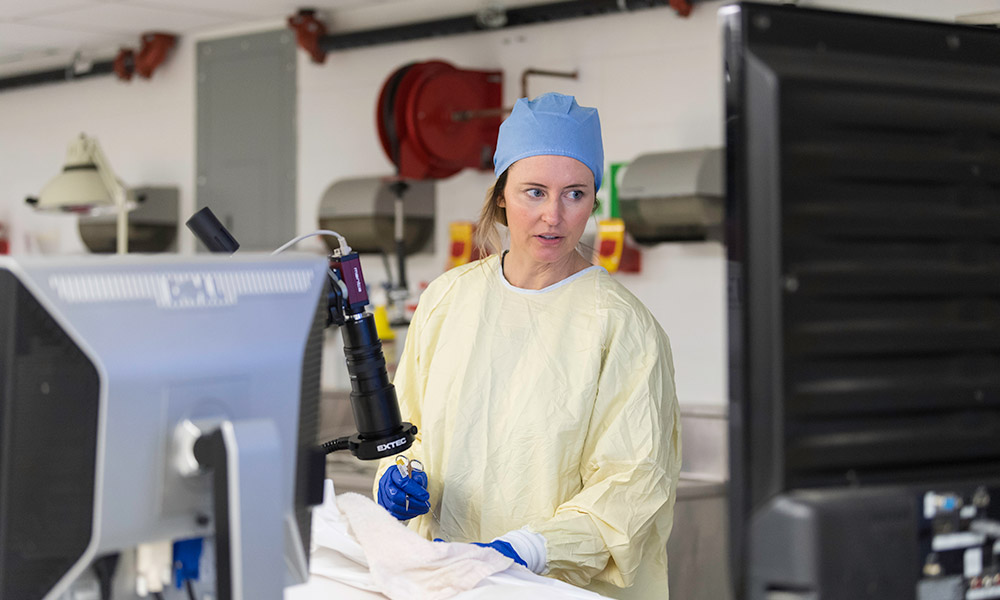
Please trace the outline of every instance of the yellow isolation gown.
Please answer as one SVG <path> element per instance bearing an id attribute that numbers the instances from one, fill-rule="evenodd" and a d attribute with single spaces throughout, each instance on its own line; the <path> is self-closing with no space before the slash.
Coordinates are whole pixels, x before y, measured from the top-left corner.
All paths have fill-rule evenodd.
<path id="1" fill-rule="evenodd" d="M 429 481 L 431 512 L 410 521 L 409 526 L 428 539 L 441 538 L 453 542 L 486 542 L 522 526 L 545 536 L 548 568 L 542 573 L 614 598 L 667 598 L 666 542 L 670 531 L 680 462 L 680 426 L 669 339 L 645 306 L 601 267 L 591 267 L 540 291 L 511 287 L 502 274 L 498 255 L 445 272 L 423 292 L 405 341 L 405 347 L 394 380 L 403 418 L 419 427 L 416 443 L 404 454 L 423 462 Z M 378 478 L 393 462 L 388 458 L 380 464 Z"/>

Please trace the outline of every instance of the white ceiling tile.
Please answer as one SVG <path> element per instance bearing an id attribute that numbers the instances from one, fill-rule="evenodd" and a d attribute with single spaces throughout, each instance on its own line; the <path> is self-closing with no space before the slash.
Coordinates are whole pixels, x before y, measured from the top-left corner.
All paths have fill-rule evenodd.
<path id="1" fill-rule="evenodd" d="M 114 45 L 126 41 L 125 36 L 96 32 L 81 31 L 68 28 L 45 27 L 18 23 L 0 23 L 0 54 L 12 51 L 41 50 L 52 48 L 73 51 L 77 49 L 95 49 Z M 137 33 L 132 43 L 137 43 L 138 39 Z"/>
<path id="2" fill-rule="evenodd" d="M 257 19 L 274 17 L 296 12 L 298 4 L 283 0 L 210 0 L 206 1 L 192 0 L 179 0 L 175 1 L 157 0 L 135 0 L 132 4 L 139 6 L 180 11 L 194 11 L 211 14 L 224 14 Z M 227 24 L 232 24 L 231 18 Z"/>
<path id="3" fill-rule="evenodd" d="M 30 1 L 12 0 L 0 0 L 0 21 L 14 20 L 25 17 L 53 13 L 94 3 L 94 0 L 34 0 Z"/>
<path id="4" fill-rule="evenodd" d="M 258 19 L 264 17 L 280 14 L 287 0 L 208 0 L 117 0 L 132 6 L 170 11 L 222 16 L 226 18 L 226 25 L 249 18 Z"/>
<path id="5" fill-rule="evenodd" d="M 24 23 L 42 26 L 71 28 L 82 31 L 110 33 L 133 33 L 138 41 L 139 34 L 148 31 L 164 31 L 178 33 L 187 33 L 213 27 L 223 26 L 232 23 L 234 19 L 232 15 L 210 14 L 200 11 L 156 8 L 122 3 L 103 3 L 23 20 Z"/>
<path id="6" fill-rule="evenodd" d="M 300 0 L 0 0 L 0 77 L 20 69 L 28 72 L 41 63 L 66 62 L 78 51 L 98 59 L 110 57 L 122 46 L 138 46 L 140 33 L 158 30 L 182 34 L 239 27 L 266 19 L 281 20 L 297 12 L 302 5 Z M 441 3 L 450 7 L 466 4 L 474 5 L 485 0 L 316 0 L 307 4 L 318 10 L 322 18 L 341 25 L 355 13 L 367 13 L 371 10 L 388 10 L 397 20 L 424 14 L 428 3 Z M 369 27 L 384 23 L 377 18 L 363 24 Z M 507 0 L 511 2 L 536 1 L 532 0 Z M 401 14 L 388 6 L 397 6 Z"/>
<path id="7" fill-rule="evenodd" d="M 291 16 L 304 6 L 303 2 L 294 0 L 128 0 L 131 4 L 159 8 L 180 10 L 187 9 L 210 13 L 224 13 L 234 15 L 243 15 L 258 19 Z M 321 12 L 356 9 L 379 3 L 401 2 L 406 0 L 315 0 L 304 5 Z"/>

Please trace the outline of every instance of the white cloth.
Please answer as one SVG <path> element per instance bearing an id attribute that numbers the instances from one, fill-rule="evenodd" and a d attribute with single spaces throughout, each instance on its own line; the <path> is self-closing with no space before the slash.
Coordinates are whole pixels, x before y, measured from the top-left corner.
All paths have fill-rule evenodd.
<path id="1" fill-rule="evenodd" d="M 446 598 L 461 600 L 498 600 L 516 597 L 520 600 L 599 600 L 601 596 L 532 573 L 491 549 L 460 543 L 430 542 L 414 534 L 371 500 L 356 494 L 344 494 L 335 498 L 332 482 L 327 480 L 324 503 L 313 510 L 312 545 L 309 583 L 286 590 L 285 600 L 352 600 Z M 467 568 L 473 574 L 467 575 L 456 571 Z"/>
<path id="2" fill-rule="evenodd" d="M 365 553 L 372 576 L 382 593 L 394 600 L 435 600 L 453 597 L 458 593 L 472 588 L 487 576 L 506 569 L 513 564 L 512 560 L 490 549 L 470 545 L 437 543 L 424 539 L 401 524 L 383 508 L 364 496 L 348 493 L 338 497 L 338 504 Z"/>

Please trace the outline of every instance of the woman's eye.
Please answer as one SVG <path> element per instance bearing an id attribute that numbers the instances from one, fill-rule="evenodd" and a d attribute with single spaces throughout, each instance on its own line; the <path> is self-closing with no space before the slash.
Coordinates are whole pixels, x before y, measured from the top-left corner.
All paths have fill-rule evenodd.
<path id="1" fill-rule="evenodd" d="M 568 194 L 571 199 L 578 200 L 583 199 L 585 194 L 582 190 L 571 190 Z"/>
<path id="2" fill-rule="evenodd" d="M 540 190 L 536 188 L 530 188 L 532 189 L 528 189 L 526 193 L 530 197 L 535 198 L 539 198 L 543 196 L 543 192 Z"/>

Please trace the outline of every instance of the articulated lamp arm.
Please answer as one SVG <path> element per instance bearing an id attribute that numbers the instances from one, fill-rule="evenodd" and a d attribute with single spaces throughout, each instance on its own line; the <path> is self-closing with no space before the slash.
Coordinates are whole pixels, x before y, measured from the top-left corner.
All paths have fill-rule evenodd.
<path id="1" fill-rule="evenodd" d="M 128 252 L 128 229 L 127 222 L 130 203 L 127 190 L 114 174 L 97 140 L 82 133 L 80 138 L 69 148 L 67 159 L 67 164 L 71 164 L 71 160 L 78 157 L 73 156 L 75 150 L 74 146 L 79 145 L 80 158 L 85 159 L 78 164 L 90 163 L 94 165 L 114 204 L 117 214 L 117 253 L 124 254 Z"/>

